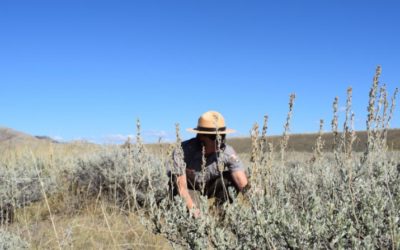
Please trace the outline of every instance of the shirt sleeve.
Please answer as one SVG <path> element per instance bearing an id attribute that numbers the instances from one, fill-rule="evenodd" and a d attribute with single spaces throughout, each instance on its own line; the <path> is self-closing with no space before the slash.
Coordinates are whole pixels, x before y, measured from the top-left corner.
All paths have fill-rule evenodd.
<path id="1" fill-rule="evenodd" d="M 246 169 L 243 163 L 235 151 L 231 146 L 227 145 L 224 152 L 225 163 L 228 168 L 229 171 L 232 172 L 239 171 L 237 170 L 245 171 Z"/>

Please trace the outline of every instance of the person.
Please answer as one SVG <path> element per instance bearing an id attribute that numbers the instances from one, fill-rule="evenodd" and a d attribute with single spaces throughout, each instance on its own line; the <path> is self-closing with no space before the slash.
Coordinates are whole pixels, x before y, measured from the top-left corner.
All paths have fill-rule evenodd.
<path id="1" fill-rule="evenodd" d="M 192 129 L 186 129 L 190 132 L 197 133 L 196 137 L 185 141 L 181 143 L 181 149 L 175 150 L 173 154 L 173 171 L 169 171 L 171 195 L 180 195 L 185 202 L 187 207 L 193 214 L 197 218 L 200 214 L 199 205 L 199 194 L 205 195 L 209 198 L 215 197 L 218 204 L 231 200 L 229 187 L 233 187 L 238 192 L 248 188 L 248 179 L 246 173 L 246 169 L 242 162 L 232 147 L 225 143 L 226 135 L 236 131 L 226 128 L 224 117 L 219 112 L 213 111 L 208 111 L 201 115 L 198 121 L 197 127 Z"/>

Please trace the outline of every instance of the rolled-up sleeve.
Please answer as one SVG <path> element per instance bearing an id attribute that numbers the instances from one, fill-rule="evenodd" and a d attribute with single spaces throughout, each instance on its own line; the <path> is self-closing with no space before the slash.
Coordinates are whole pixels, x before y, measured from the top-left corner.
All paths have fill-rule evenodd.
<path id="1" fill-rule="evenodd" d="M 229 171 L 232 172 L 239 171 L 246 171 L 246 169 L 243 163 L 235 151 L 231 146 L 227 145 L 224 151 L 225 161 L 226 166 L 227 166 Z"/>

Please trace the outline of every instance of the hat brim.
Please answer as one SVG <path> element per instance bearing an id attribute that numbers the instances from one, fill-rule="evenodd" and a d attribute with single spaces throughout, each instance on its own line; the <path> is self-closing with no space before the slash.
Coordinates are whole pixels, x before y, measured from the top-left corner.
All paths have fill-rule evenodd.
<path id="1" fill-rule="evenodd" d="M 203 134 L 229 134 L 237 132 L 235 130 L 231 129 L 228 128 L 222 131 L 208 131 L 200 130 L 196 128 L 188 128 L 187 131 L 192 133 Z"/>

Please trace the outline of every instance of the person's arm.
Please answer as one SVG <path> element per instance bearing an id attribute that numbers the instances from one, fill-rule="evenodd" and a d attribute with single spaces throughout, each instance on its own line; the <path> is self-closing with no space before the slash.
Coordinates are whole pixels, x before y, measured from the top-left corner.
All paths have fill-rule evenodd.
<path id="1" fill-rule="evenodd" d="M 244 165 L 235 151 L 231 146 L 227 145 L 224 152 L 225 154 L 225 160 L 234 183 L 236 187 L 239 191 L 242 191 L 248 184 L 248 179 L 246 173 L 246 169 Z"/>
<path id="2" fill-rule="evenodd" d="M 173 173 L 175 177 L 175 181 L 177 188 L 178 194 L 182 197 L 185 202 L 188 209 L 193 212 L 193 214 L 196 218 L 200 216 L 200 211 L 195 205 L 192 198 L 189 193 L 187 185 L 187 175 L 184 173 L 189 171 L 186 168 L 186 164 L 184 160 L 184 153 L 182 149 L 183 148 L 179 148 L 173 151 Z"/>
<path id="3" fill-rule="evenodd" d="M 187 184 L 186 175 L 180 175 L 182 176 L 178 176 L 176 181 L 177 181 L 178 192 L 180 196 L 184 199 L 185 202 L 187 207 L 189 210 L 195 207 L 195 205 L 188 191 Z"/>
<path id="4" fill-rule="evenodd" d="M 244 171 L 240 170 L 238 170 L 231 173 L 232 177 L 233 180 L 236 186 L 239 190 L 240 191 L 242 191 L 244 187 L 246 187 L 248 184 L 248 180 L 246 175 Z"/>
<path id="5" fill-rule="evenodd" d="M 190 195 L 187 186 L 187 182 L 186 175 L 182 175 L 177 177 L 177 182 L 178 192 L 180 196 L 184 199 L 187 207 L 193 214 L 194 217 L 196 218 L 200 217 L 200 212 L 199 208 L 197 208 Z"/>

